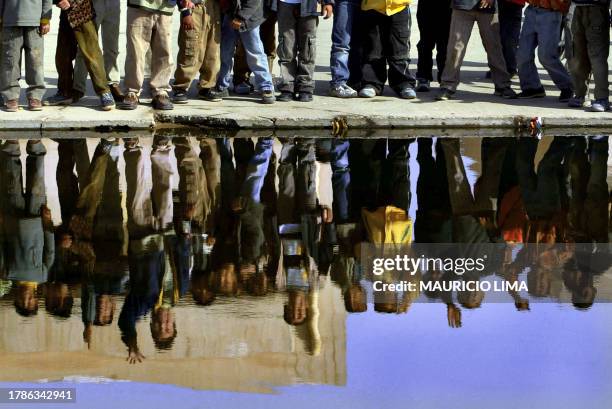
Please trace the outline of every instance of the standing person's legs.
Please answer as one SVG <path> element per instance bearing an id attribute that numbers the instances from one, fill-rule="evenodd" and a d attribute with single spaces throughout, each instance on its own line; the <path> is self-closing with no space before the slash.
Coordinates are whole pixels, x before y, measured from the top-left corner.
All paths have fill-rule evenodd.
<path id="1" fill-rule="evenodd" d="M 2 29 L 2 52 L 0 58 L 0 83 L 2 86 L 1 94 L 5 101 L 14 100 L 19 100 L 20 92 L 20 86 L 19 81 L 21 74 L 22 50 L 25 44 L 25 29 L 21 27 L 6 27 Z"/>
<path id="2" fill-rule="evenodd" d="M 524 6 L 513 3 L 509 0 L 498 0 L 499 28 L 503 55 L 506 62 L 506 69 L 511 76 L 517 73 L 517 51 L 519 44 L 519 38 L 521 31 L 521 22 L 523 15 L 522 10 Z"/>
<path id="3" fill-rule="evenodd" d="M 607 6 L 588 6 L 587 9 L 589 24 L 586 29 L 587 52 L 591 65 L 595 85 L 594 96 L 595 100 L 609 100 L 608 63 L 610 40 L 610 14 Z"/>
<path id="4" fill-rule="evenodd" d="M 38 34 L 38 28 L 34 27 L 24 28 L 24 44 L 26 79 L 28 86 L 26 95 L 28 99 L 35 99 L 40 101 L 44 96 L 46 88 L 44 74 L 44 41 L 42 36 Z"/>
<path id="5" fill-rule="evenodd" d="M 127 92 L 132 92 L 139 96 L 140 94 L 144 80 L 146 61 L 146 54 L 149 49 L 153 33 L 154 22 L 152 13 L 133 7 L 128 7 L 127 12 L 127 36 L 124 86 Z"/>
<path id="6" fill-rule="evenodd" d="M 221 31 L 221 46 L 220 48 L 221 64 L 217 79 L 217 88 L 220 90 L 225 90 L 229 88 L 232 68 L 234 57 L 234 53 L 236 49 L 236 43 L 239 36 L 237 31 L 233 29 L 231 24 L 232 18 L 228 15 L 224 15 Z"/>
<path id="7" fill-rule="evenodd" d="M 436 40 L 439 32 L 442 28 L 438 23 L 438 17 L 440 10 L 437 9 L 438 4 L 430 1 L 419 1 L 417 11 L 417 22 L 420 35 L 419 41 L 417 44 L 418 56 L 417 71 L 416 76 L 418 80 L 434 81 L 432 73 L 433 67 L 433 50 L 436 46 Z M 438 54 L 441 52 L 438 49 Z"/>
<path id="8" fill-rule="evenodd" d="M 358 1 L 352 0 L 338 0 L 335 5 L 334 10 L 332 34 L 332 42 L 330 58 L 330 66 L 332 78 L 331 86 L 338 86 L 346 84 L 349 80 L 350 73 L 349 66 L 349 59 L 353 28 L 356 27 L 354 18 L 359 11 L 360 5 Z"/>
<path id="9" fill-rule="evenodd" d="M 559 12 L 549 11 L 545 10 L 540 13 L 537 26 L 538 34 L 538 58 L 543 67 L 546 69 L 556 86 L 561 90 L 572 90 L 572 84 L 570 76 L 566 69 L 560 61 L 559 48 L 560 36 L 563 19 L 563 15 Z"/>
<path id="10" fill-rule="evenodd" d="M 535 51 L 538 46 L 538 10 L 531 6 L 528 6 L 525 12 L 525 16 L 519 42 L 519 47 L 517 57 L 518 70 L 521 88 L 523 91 L 540 89 L 542 86 L 535 62 Z"/>
<path id="11" fill-rule="evenodd" d="M 448 47 L 450 26 L 451 24 L 452 9 L 450 5 L 450 0 L 446 0 L 446 2 L 441 6 L 442 10 L 437 10 L 438 14 L 437 13 L 436 21 L 439 27 L 436 31 L 436 53 L 437 75 L 437 80 L 440 84 L 445 65 Z"/>
<path id="12" fill-rule="evenodd" d="M 267 57 L 268 61 L 268 66 L 270 67 L 270 71 L 272 74 L 272 68 L 274 65 L 274 61 L 277 56 L 276 25 L 277 27 L 277 14 L 270 11 L 267 19 L 261 24 L 260 29 L 260 37 L 263 44 L 264 51 Z"/>
<path id="13" fill-rule="evenodd" d="M 121 9 L 120 0 L 106 0 L 106 6 L 104 18 L 101 23 L 101 31 L 104 60 L 104 65 L 109 84 L 119 84 L 121 79 L 118 65 L 119 47 L 119 31 L 121 16 Z"/>
<path id="14" fill-rule="evenodd" d="M 199 74 L 198 89 L 209 89 L 215 87 L 217 77 L 220 67 L 220 61 L 221 25 L 221 11 L 218 2 L 204 2 L 203 8 L 205 12 L 205 16 L 201 33 L 203 41 L 202 45 L 203 49 L 202 63 L 199 69 Z"/>
<path id="15" fill-rule="evenodd" d="M 363 11 L 363 29 L 364 35 L 363 52 L 362 75 L 362 85 L 374 87 L 378 95 L 382 94 L 387 78 L 387 62 L 384 53 L 383 39 L 381 33 L 390 22 L 387 16 L 372 10 Z"/>
<path id="16" fill-rule="evenodd" d="M 591 73 L 591 60 L 590 62 L 587 46 L 587 30 L 589 30 L 589 23 L 587 10 L 587 6 L 575 7 L 574 16 L 571 23 L 572 41 L 571 51 L 572 49 L 572 57 L 569 61 L 570 71 L 574 85 L 574 92 L 577 98 L 585 98 L 588 91 L 589 76 Z"/>
<path id="17" fill-rule="evenodd" d="M 410 58 L 410 44 L 411 14 L 408 6 L 403 11 L 390 16 L 389 27 L 388 31 L 386 32 L 387 38 L 383 39 L 383 43 L 386 43 L 386 54 L 388 66 L 388 77 L 390 87 L 399 93 L 407 87 L 414 88 L 416 82 L 414 77 L 410 72 L 409 68 Z"/>
<path id="18" fill-rule="evenodd" d="M 300 17 L 296 17 L 296 13 L 299 13 L 300 5 L 289 4 L 282 2 L 278 2 L 278 21 L 279 37 L 278 56 L 280 69 L 281 83 L 278 88 L 280 92 L 291 93 L 296 92 L 296 77 L 298 69 L 298 42 L 300 33 L 298 27 Z"/>
<path id="19" fill-rule="evenodd" d="M 73 89 L 78 92 L 84 95 L 86 92 L 86 83 L 88 72 L 80 49 L 77 53 L 74 65 L 74 78 Z M 95 11 L 95 16 L 94 23 L 97 31 L 99 31 L 100 27 L 106 16 L 107 9 L 105 0 L 93 0 L 93 7 Z M 104 51 L 104 56 L 106 53 L 106 48 L 103 43 Z M 117 21 L 117 26 L 118 28 L 118 19 Z"/>
<path id="20" fill-rule="evenodd" d="M 476 13 L 477 22 L 482 42 L 487 54 L 487 60 L 491 73 L 493 82 L 498 89 L 504 89 L 510 87 L 511 83 L 511 77 L 506 68 L 506 63 L 502 52 L 499 28 L 498 14 Z"/>
<path id="21" fill-rule="evenodd" d="M 452 13 L 451 24 L 449 32 L 449 41 L 444 71 L 442 77 L 441 88 L 445 88 L 452 92 L 456 91 L 460 80 L 460 71 L 465 55 L 467 47 L 475 20 L 474 13 L 461 10 L 453 9 Z"/>
<path id="22" fill-rule="evenodd" d="M 93 21 L 89 21 L 73 29 L 75 37 L 92 81 L 94 89 L 97 95 L 110 92 L 108 85 L 106 73 L 104 69 L 104 63 L 102 53 L 99 46 L 97 30 Z"/>
<path id="23" fill-rule="evenodd" d="M 171 42 L 172 36 L 172 16 L 164 15 L 158 12 L 154 17 L 155 20 L 153 28 L 153 34 L 151 44 L 151 62 L 150 88 L 152 96 L 165 95 L 171 90 L 170 81 L 173 69 L 172 48 Z"/>
<path id="24" fill-rule="evenodd" d="M 319 20 L 317 16 L 300 17 L 297 22 L 297 48 L 299 52 L 297 56 L 297 74 L 295 87 L 297 92 L 310 94 L 314 93 L 315 83 L 314 79 L 316 58 L 316 36 Z"/>
<path id="25" fill-rule="evenodd" d="M 191 30 L 186 30 L 181 26 L 178 36 L 179 51 L 177 57 L 176 69 L 174 73 L 174 82 L 172 87 L 174 90 L 187 91 L 189 88 L 193 79 L 203 64 L 207 38 L 205 28 L 208 17 L 205 12 L 204 5 L 197 5 L 192 11 L 192 17 L 194 26 Z"/>
<path id="26" fill-rule="evenodd" d="M 273 91 L 274 87 L 267 60 L 259 34 L 259 26 L 251 30 L 240 32 L 239 34 L 245 49 L 246 56 L 248 65 L 254 76 L 256 90 L 261 91 Z"/>
<path id="27" fill-rule="evenodd" d="M 71 97 L 73 93 L 73 67 L 72 63 L 76 56 L 78 48 L 77 41 L 74 32 L 69 23 L 66 11 L 62 11 L 60 15 L 60 22 L 58 31 L 56 52 L 55 57 L 55 64 L 58 75 L 57 88 L 59 94 L 66 97 Z"/>

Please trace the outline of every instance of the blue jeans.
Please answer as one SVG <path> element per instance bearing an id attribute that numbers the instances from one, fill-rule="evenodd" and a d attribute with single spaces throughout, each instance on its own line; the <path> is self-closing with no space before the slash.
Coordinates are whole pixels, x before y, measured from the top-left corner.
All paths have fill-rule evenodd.
<path id="1" fill-rule="evenodd" d="M 230 82 L 230 72 L 233 66 L 233 62 L 237 40 L 239 36 L 244 47 L 248 66 L 254 75 L 255 85 L 256 89 L 262 91 L 273 91 L 274 87 L 268 65 L 268 62 L 259 33 L 259 26 L 249 31 L 238 31 L 233 29 L 231 25 L 232 18 L 227 15 L 224 15 L 221 36 L 221 65 L 217 80 L 217 87 L 222 90 L 229 88 Z"/>
<path id="2" fill-rule="evenodd" d="M 348 61 L 353 58 L 355 51 L 351 49 L 351 44 L 354 40 L 352 34 L 353 27 L 357 26 L 357 18 L 361 5 L 361 0 L 337 0 L 334 7 L 331 56 L 330 61 L 330 65 L 332 78 L 331 85 L 336 86 L 346 84 L 349 80 L 351 68 Z M 360 61 L 356 61 L 358 65 Z"/>
<path id="3" fill-rule="evenodd" d="M 555 84 L 561 90 L 573 89 L 571 78 L 560 60 L 559 46 L 563 16 L 560 12 L 528 6 L 525 12 L 525 17 L 519 42 L 519 48 L 517 58 L 521 90 L 537 89 L 542 87 L 535 63 L 535 50 L 538 49 L 538 59 L 547 71 Z"/>
<path id="4" fill-rule="evenodd" d="M 334 139 L 332 143 L 332 148 L 330 154 L 330 159 L 332 170 L 333 209 L 334 217 L 338 223 L 343 223 L 350 220 L 350 211 L 349 207 L 350 197 L 350 174 L 348 152 L 351 143 L 347 140 Z"/>
<path id="5" fill-rule="evenodd" d="M 270 159 L 273 151 L 273 139 L 268 137 L 264 138 L 259 138 L 256 145 L 254 154 L 248 164 L 246 177 L 242 189 L 242 195 L 250 198 L 257 203 L 261 203 L 261 191 L 268 171 Z"/>

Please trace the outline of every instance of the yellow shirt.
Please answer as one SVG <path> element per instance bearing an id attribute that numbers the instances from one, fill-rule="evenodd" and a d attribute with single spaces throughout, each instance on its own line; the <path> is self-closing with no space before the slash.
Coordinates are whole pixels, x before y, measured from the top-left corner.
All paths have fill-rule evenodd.
<path id="1" fill-rule="evenodd" d="M 382 14 L 389 16 L 393 15 L 402 11 L 410 5 L 410 0 L 362 0 L 362 10 L 374 10 Z"/>

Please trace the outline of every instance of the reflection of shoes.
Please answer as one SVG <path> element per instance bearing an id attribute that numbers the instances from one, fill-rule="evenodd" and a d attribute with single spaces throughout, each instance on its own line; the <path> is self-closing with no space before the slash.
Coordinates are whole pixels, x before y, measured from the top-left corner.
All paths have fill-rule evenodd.
<path id="1" fill-rule="evenodd" d="M 371 86 L 367 85 L 359 91 L 359 97 L 364 98 L 372 98 L 376 96 L 377 92 L 375 88 Z"/>

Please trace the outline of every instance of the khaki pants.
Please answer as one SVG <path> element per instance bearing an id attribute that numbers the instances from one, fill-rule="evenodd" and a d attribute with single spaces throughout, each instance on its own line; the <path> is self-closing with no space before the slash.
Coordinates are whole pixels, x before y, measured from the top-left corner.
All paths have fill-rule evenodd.
<path id="1" fill-rule="evenodd" d="M 151 93 L 153 97 L 159 94 L 165 94 L 171 89 L 169 83 L 173 68 L 171 40 L 172 34 L 172 16 L 162 14 L 131 7 L 128 7 L 127 16 L 127 49 L 124 84 L 127 92 L 133 92 L 139 95 L 144 81 L 147 51 L 151 49 L 150 85 Z"/>
<path id="2" fill-rule="evenodd" d="M 510 76 L 507 71 L 501 45 L 498 14 L 494 14 L 477 11 L 468 11 L 453 9 L 445 67 L 441 81 L 441 87 L 455 92 L 460 80 L 460 71 L 474 24 L 477 23 L 484 48 L 487 54 L 488 64 L 492 74 L 492 79 L 496 88 L 506 88 L 510 86 Z"/>
<path id="3" fill-rule="evenodd" d="M 191 30 L 180 30 L 178 39 L 179 47 L 176 70 L 174 76 L 175 80 L 173 89 L 187 90 L 196 74 L 200 73 L 198 89 L 215 87 L 217 77 L 220 67 L 221 13 L 218 1 L 214 0 L 207 0 L 201 4 L 197 5 L 191 12 L 195 27 Z"/>

